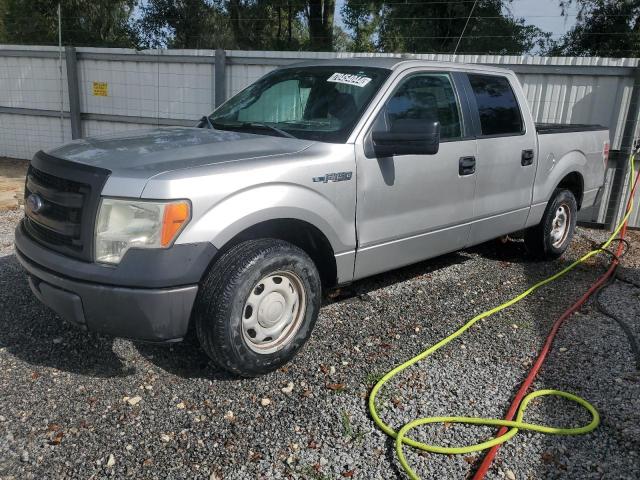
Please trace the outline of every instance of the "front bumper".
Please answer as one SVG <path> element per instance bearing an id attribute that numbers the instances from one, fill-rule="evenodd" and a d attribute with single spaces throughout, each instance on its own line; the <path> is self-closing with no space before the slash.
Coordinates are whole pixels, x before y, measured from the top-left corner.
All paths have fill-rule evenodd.
<path id="1" fill-rule="evenodd" d="M 171 254 L 161 253 L 165 261 L 153 261 L 151 257 L 145 256 L 145 262 L 137 265 L 134 286 L 130 285 L 131 276 L 114 285 L 89 279 L 102 280 L 105 276 L 116 281 L 122 276 L 116 272 L 120 267 L 102 266 L 62 257 L 65 261 L 64 267 L 59 266 L 60 255 L 39 244 L 26 235 L 19 224 L 15 236 L 16 256 L 29 275 L 29 284 L 36 297 L 66 320 L 88 330 L 132 339 L 156 342 L 179 341 L 185 336 L 198 289 L 198 284 L 167 285 L 177 281 L 175 269 L 158 270 L 158 262 L 168 268 L 175 262 L 167 260 L 167 256 L 178 255 L 184 263 L 183 255 L 177 250 Z M 181 278 L 198 282 L 216 251 L 205 247 L 206 255 L 198 247 L 193 250 L 202 254 L 191 256 L 188 263 L 192 265 Z M 134 267 L 125 262 L 127 254 L 122 263 L 125 273 Z M 104 269 L 110 269 L 111 273 L 107 276 Z M 169 277 L 163 279 L 159 272 Z M 150 280 L 144 282 L 146 274 Z"/>

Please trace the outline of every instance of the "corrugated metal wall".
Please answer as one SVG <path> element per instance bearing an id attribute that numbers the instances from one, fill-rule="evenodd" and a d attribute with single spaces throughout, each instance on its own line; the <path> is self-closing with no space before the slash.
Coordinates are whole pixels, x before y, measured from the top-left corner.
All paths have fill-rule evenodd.
<path id="1" fill-rule="evenodd" d="M 216 60 L 214 50 L 165 50 L 138 52 L 127 49 L 77 48 L 76 52 L 79 111 L 82 117 L 80 134 L 87 136 L 145 127 L 156 124 L 190 124 L 211 111 L 216 100 L 216 88 L 221 89 L 218 97 L 228 98 L 278 66 L 311 59 L 362 56 L 395 56 L 391 54 L 227 51 Z M 628 122 L 637 123 L 629 115 L 639 59 L 580 58 L 478 55 L 426 55 L 403 55 L 407 58 L 502 65 L 515 70 L 521 81 L 533 116 L 539 122 L 576 123 L 598 123 L 610 127 L 613 149 L 624 148 L 624 135 L 633 136 L 634 132 L 625 131 Z M 37 151 L 71 140 L 70 104 L 65 54 L 54 47 L 0 46 L 0 156 L 29 158 Z M 600 208 L 582 214 L 582 220 L 602 222 L 613 207 L 605 202 Z M 614 198 L 618 193 L 612 190 L 615 169 L 621 166 L 613 163 L 609 172 L 606 197 Z M 105 82 L 108 86 L 108 96 L 94 96 L 93 82 Z M 634 225 L 640 226 L 640 217 L 636 215 Z"/>
<path id="2" fill-rule="evenodd" d="M 198 118 L 209 111 L 212 101 L 212 68 L 206 64 L 132 62 L 99 60 L 79 60 L 80 103 L 82 112 L 89 113 L 133 116 L 190 119 Z M 92 81 L 106 82 L 108 86 L 108 97 L 92 96 Z"/>

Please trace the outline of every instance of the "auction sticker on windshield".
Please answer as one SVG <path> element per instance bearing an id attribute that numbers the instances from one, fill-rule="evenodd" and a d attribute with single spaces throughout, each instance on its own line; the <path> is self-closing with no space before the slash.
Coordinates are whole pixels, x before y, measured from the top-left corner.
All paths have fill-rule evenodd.
<path id="1" fill-rule="evenodd" d="M 355 74 L 338 73 L 334 73 L 326 80 L 329 82 L 339 83 L 361 87 L 366 86 L 372 79 L 368 77 Z"/>

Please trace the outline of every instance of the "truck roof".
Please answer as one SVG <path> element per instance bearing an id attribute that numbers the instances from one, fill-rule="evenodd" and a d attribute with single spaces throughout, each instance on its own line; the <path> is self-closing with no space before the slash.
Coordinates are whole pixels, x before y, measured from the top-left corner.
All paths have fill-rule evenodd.
<path id="1" fill-rule="evenodd" d="M 504 74 L 513 72 L 510 69 L 491 66 L 484 64 L 474 64 L 443 61 L 419 60 L 401 57 L 351 57 L 349 58 L 322 59 L 299 62 L 287 66 L 282 68 L 299 67 L 324 66 L 342 66 L 365 67 L 374 67 L 395 70 L 416 67 L 446 67 L 460 69 L 465 69 L 480 70 Z"/>

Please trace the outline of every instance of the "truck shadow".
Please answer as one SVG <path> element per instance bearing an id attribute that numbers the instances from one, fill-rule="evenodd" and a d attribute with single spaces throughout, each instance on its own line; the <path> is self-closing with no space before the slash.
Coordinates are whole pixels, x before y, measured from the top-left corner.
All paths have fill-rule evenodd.
<path id="1" fill-rule="evenodd" d="M 117 340 L 107 336 L 88 333 L 62 321 L 54 312 L 40 303 L 30 291 L 25 274 L 14 255 L 0 256 L 0 348 L 34 366 L 45 366 L 69 372 L 98 377 L 114 377 L 131 375 L 134 371 L 133 367 L 127 366 L 120 356 L 114 352 L 114 345 Z M 160 345 L 134 341 L 133 346 L 146 360 L 164 370 L 184 378 L 205 378 L 231 381 L 234 377 L 214 368 L 206 355 L 199 347 L 195 338 L 191 336 L 183 342 L 171 345 Z M 323 307 L 338 302 L 367 301 L 369 292 L 430 274 L 440 269 L 463 263 L 473 258 L 462 250 L 368 278 L 330 292 L 324 296 Z M 491 243 L 474 249 L 480 255 L 516 257 L 522 253 L 516 248 L 513 252 L 496 254 Z"/>
<path id="2" fill-rule="evenodd" d="M 166 372 L 184 378 L 201 378 L 210 380 L 225 381 L 239 380 L 236 376 L 215 367 L 201 348 L 194 334 L 190 334 L 184 341 L 169 345 L 140 342 L 134 342 L 135 347 L 139 354 L 148 361 Z"/>
<path id="3" fill-rule="evenodd" d="M 203 378 L 221 380 L 233 380 L 238 378 L 215 369 L 204 352 L 200 348 L 194 335 L 190 335 L 185 341 L 170 346 L 135 342 L 137 351 L 150 362 L 169 373 L 185 378 Z M 328 292 L 323 297 L 323 307 L 337 302 L 360 301 L 367 301 L 369 292 L 408 280 L 412 278 L 427 275 L 440 269 L 468 261 L 472 258 L 462 252 L 457 252 L 374 276 Z"/>
<path id="4" fill-rule="evenodd" d="M 0 346 L 4 351 L 35 367 L 41 366 L 74 373 L 96 377 L 115 377 L 131 375 L 132 371 L 113 351 L 113 340 L 85 333 L 74 327 L 63 322 L 49 309 L 40 303 L 31 292 L 24 272 L 14 255 L 0 256 Z"/>
<path id="5" fill-rule="evenodd" d="M 440 269 L 464 263 L 472 259 L 465 251 L 454 252 L 394 270 L 356 281 L 351 284 L 337 288 L 325 293 L 323 300 L 323 307 L 337 302 L 345 301 L 356 298 L 360 300 L 367 301 L 370 292 L 410 280 L 417 277 L 426 276 Z"/>

